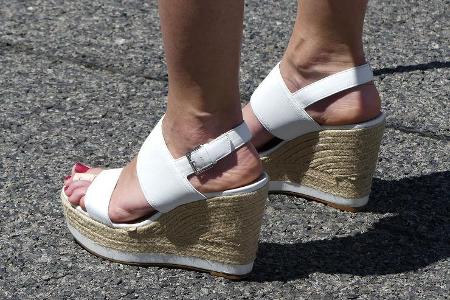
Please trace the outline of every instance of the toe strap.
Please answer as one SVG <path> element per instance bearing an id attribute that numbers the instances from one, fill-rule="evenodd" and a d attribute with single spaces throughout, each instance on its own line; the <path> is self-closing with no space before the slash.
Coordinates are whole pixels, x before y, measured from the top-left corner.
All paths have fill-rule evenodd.
<path id="1" fill-rule="evenodd" d="M 88 173 L 75 173 L 72 177 L 73 182 L 82 181 L 88 181 L 92 182 L 94 180 L 97 175 L 96 174 Z"/>
<path id="2" fill-rule="evenodd" d="M 109 207 L 110 199 L 118 180 L 122 170 L 122 167 L 117 169 L 113 169 L 105 170 L 98 174 L 92 182 L 89 187 L 86 193 L 85 198 L 85 204 L 87 212 L 91 218 L 99 222 L 111 227 L 112 223 L 109 217 L 108 211 Z"/>

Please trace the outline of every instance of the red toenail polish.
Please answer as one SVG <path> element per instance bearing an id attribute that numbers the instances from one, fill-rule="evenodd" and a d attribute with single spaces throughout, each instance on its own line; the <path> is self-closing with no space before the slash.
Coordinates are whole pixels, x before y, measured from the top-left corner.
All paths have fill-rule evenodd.
<path id="1" fill-rule="evenodd" d="M 64 176 L 64 180 L 68 180 L 72 177 L 69 175 L 68 176 Z"/>
<path id="2" fill-rule="evenodd" d="M 68 188 L 68 186 L 64 186 L 64 190 L 65 192 Z"/>
<path id="3" fill-rule="evenodd" d="M 75 165 L 75 172 L 78 173 L 84 173 L 88 171 L 89 169 L 90 168 L 85 165 L 81 163 L 77 162 Z"/>

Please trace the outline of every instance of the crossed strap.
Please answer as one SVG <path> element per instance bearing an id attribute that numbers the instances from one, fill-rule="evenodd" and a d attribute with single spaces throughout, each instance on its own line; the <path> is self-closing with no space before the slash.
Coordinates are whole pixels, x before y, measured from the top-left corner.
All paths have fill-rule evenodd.
<path id="1" fill-rule="evenodd" d="M 162 118 L 146 139 L 137 157 L 137 174 L 141 189 L 150 205 L 160 212 L 167 212 L 180 205 L 199 200 L 206 199 L 205 195 L 196 190 L 188 180 L 188 176 L 192 174 L 200 174 L 211 168 L 221 160 L 251 140 L 251 134 L 245 122 L 209 142 L 196 147 L 180 158 L 174 159 L 168 149 L 162 134 Z M 85 195 L 86 210 L 90 217 L 99 222 L 111 227 L 120 227 L 120 224 L 112 224 L 108 212 L 110 200 L 122 170 L 122 168 L 101 171 L 98 175 L 75 175 L 77 180 L 88 180 L 92 181 Z"/>
<path id="2" fill-rule="evenodd" d="M 137 173 L 142 191 L 150 205 L 159 211 L 164 212 L 169 211 L 179 205 L 207 198 L 194 188 L 188 180 L 188 176 L 192 174 L 199 174 L 214 166 L 217 162 L 230 154 L 246 143 L 251 140 L 251 134 L 245 122 L 207 143 L 194 148 L 181 158 L 174 159 L 168 150 L 162 134 L 162 118 L 150 134 L 144 143 L 139 153 L 137 160 Z"/>

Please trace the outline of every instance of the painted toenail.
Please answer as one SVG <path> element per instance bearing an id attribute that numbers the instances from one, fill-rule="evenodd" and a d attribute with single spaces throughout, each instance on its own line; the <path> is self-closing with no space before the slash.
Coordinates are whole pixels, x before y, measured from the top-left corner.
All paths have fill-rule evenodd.
<path id="1" fill-rule="evenodd" d="M 78 173 L 83 173 L 87 172 L 90 168 L 87 166 L 81 163 L 77 162 L 75 165 L 75 172 Z"/>
<path id="2" fill-rule="evenodd" d="M 68 180 L 73 176 L 69 175 L 68 176 L 64 176 L 64 180 Z"/>

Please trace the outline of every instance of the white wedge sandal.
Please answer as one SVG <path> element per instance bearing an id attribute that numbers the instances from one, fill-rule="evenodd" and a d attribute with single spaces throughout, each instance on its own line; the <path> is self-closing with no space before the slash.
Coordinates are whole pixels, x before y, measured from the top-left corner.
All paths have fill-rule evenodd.
<path id="1" fill-rule="evenodd" d="M 158 211 L 153 216 L 132 224 L 117 224 L 112 222 L 108 215 L 108 210 L 110 199 L 122 169 L 105 170 L 96 176 L 78 174 L 78 180 L 92 180 L 85 196 L 86 211 L 70 204 L 64 190 L 60 193 L 68 228 L 78 243 L 94 254 L 115 261 L 129 264 L 164 265 L 207 271 L 214 275 L 237 279 L 249 273 L 252 269 L 257 250 L 260 230 L 267 197 L 268 176 L 264 174 L 254 183 L 238 188 L 215 193 L 202 194 L 193 187 L 187 177 L 192 174 L 199 174 L 212 167 L 221 159 L 232 153 L 250 140 L 251 135 L 245 123 L 221 135 L 212 141 L 195 148 L 183 157 L 174 159 L 168 150 L 162 134 L 162 118 L 143 144 L 137 159 L 137 173 L 142 191 L 150 205 Z"/>
<path id="2" fill-rule="evenodd" d="M 269 192 L 290 193 L 318 201 L 342 210 L 355 211 L 367 204 L 372 184 L 372 179 L 378 158 L 379 149 L 384 129 L 385 117 L 383 112 L 376 118 L 365 123 L 339 126 L 321 126 L 310 117 L 305 110 L 310 105 L 337 93 L 373 80 L 373 72 L 368 64 L 352 68 L 329 76 L 311 84 L 293 93 L 289 91 L 281 75 L 278 63 L 252 95 L 250 103 L 254 113 L 262 125 L 273 135 L 283 141 L 260 154 L 264 166 L 270 177 Z"/>

